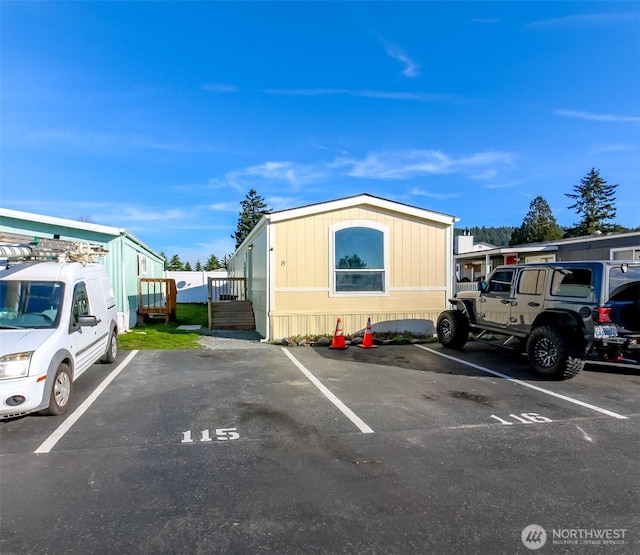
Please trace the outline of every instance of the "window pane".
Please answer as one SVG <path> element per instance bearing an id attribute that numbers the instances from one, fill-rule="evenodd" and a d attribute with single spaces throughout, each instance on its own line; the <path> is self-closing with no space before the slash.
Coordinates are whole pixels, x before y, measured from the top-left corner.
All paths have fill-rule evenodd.
<path id="1" fill-rule="evenodd" d="M 544 270 L 524 270 L 521 275 L 519 286 L 519 293 L 525 294 L 536 295 L 542 294 L 544 278 Z"/>
<path id="2" fill-rule="evenodd" d="M 513 276 L 513 270 L 503 270 L 495 273 L 491 278 L 488 287 L 488 292 L 495 292 L 506 293 L 510 292 L 511 288 L 511 283 Z"/>
<path id="3" fill-rule="evenodd" d="M 384 272 L 362 272 L 338 271 L 336 274 L 336 291 L 383 291 Z"/>
<path id="4" fill-rule="evenodd" d="M 587 298 L 591 293 L 592 274 L 590 269 L 575 269 L 571 270 L 559 270 L 555 271 L 552 277 L 552 295 L 583 298 Z"/>
<path id="5" fill-rule="evenodd" d="M 335 233 L 335 267 L 339 269 L 384 269 L 383 237 L 383 233 L 377 230 L 361 227 L 354 227 L 341 230 Z"/>

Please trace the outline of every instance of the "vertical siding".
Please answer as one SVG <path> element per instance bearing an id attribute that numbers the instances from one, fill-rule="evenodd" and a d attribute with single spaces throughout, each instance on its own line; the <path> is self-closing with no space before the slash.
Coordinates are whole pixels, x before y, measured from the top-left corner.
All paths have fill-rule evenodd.
<path id="1" fill-rule="evenodd" d="M 447 305 L 448 268 L 447 243 L 449 226 L 401 214 L 368 207 L 353 207 L 274 223 L 273 284 L 274 292 L 270 315 L 269 338 L 273 339 L 306 334 L 329 334 L 333 332 L 337 318 L 342 317 L 346 333 L 353 333 L 364 328 L 367 318 L 371 317 L 380 331 L 413 331 L 417 333 L 432 333 L 438 315 Z M 388 228 L 388 251 L 387 255 L 390 289 L 385 295 L 359 296 L 330 296 L 330 273 L 334 266 L 330 259 L 330 227 L 350 221 L 363 221 L 374 222 Z"/>
<path id="2" fill-rule="evenodd" d="M 138 253 L 147 257 L 147 272 L 144 277 L 163 277 L 163 262 L 159 256 L 147 250 L 128 236 L 121 236 L 80 229 L 69 226 L 63 226 L 21 219 L 3 217 L 0 223 L 0 230 L 12 233 L 51 238 L 57 233 L 62 240 L 99 244 L 110 251 L 101 262 L 106 268 L 115 294 L 118 316 L 119 331 L 125 331 L 135 326 L 137 305 L 138 261 Z"/>
<path id="3" fill-rule="evenodd" d="M 422 286 L 446 285 L 446 226 L 374 210 L 355 207 L 298 219 L 276 223 L 274 248 L 275 266 L 275 288 L 304 289 L 329 288 L 329 229 L 332 225 L 351 220 L 365 220 L 377 222 L 389 228 L 389 252 L 391 287 L 398 288 Z"/>
<path id="4" fill-rule="evenodd" d="M 263 337 L 267 337 L 267 327 L 268 271 L 267 259 L 269 255 L 267 241 L 268 226 L 266 226 L 252 239 L 253 247 L 249 255 L 251 258 L 251 274 L 249 284 L 249 292 L 253 307 L 256 329 Z"/>
<path id="5" fill-rule="evenodd" d="M 391 288 L 446 286 L 446 226 L 361 207 L 355 207 L 292 220 L 275 223 L 275 288 L 328 289 L 330 265 L 329 256 L 329 230 L 332 225 L 351 220 L 365 220 L 377 222 L 389 228 L 389 251 L 388 256 Z"/>

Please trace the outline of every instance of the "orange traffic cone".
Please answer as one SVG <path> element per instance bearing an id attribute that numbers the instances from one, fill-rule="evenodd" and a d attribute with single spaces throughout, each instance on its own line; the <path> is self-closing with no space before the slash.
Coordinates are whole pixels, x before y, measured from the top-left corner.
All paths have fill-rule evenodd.
<path id="1" fill-rule="evenodd" d="M 367 324 L 362 344 L 357 345 L 362 348 L 377 348 L 378 346 L 373 344 L 373 333 L 371 327 L 371 321 L 369 317 L 367 323 Z"/>
<path id="2" fill-rule="evenodd" d="M 338 318 L 336 328 L 332 342 L 329 348 L 334 349 L 346 349 L 347 347 L 344 336 L 343 331 L 342 325 L 341 318 Z"/>

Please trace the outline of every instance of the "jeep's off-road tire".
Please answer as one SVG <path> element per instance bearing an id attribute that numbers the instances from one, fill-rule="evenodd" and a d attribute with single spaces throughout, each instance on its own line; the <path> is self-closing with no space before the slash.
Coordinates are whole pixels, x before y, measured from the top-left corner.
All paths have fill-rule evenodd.
<path id="1" fill-rule="evenodd" d="M 73 391 L 73 382 L 70 368 L 67 363 L 61 363 L 58 368 L 55 375 L 52 386 L 49 399 L 49 406 L 40 412 L 44 415 L 51 415 L 55 416 L 63 414 L 67 410 Z"/>
<path id="2" fill-rule="evenodd" d="M 469 321 L 466 315 L 458 310 L 449 310 L 441 313 L 438 318 L 437 323 L 437 334 L 439 342 L 447 348 L 460 349 L 465 345 L 469 337 Z"/>
<path id="3" fill-rule="evenodd" d="M 575 376 L 584 368 L 585 360 L 577 348 L 572 348 L 567 337 L 557 329 L 550 326 L 541 326 L 533 330 L 527 343 L 527 354 L 529 362 L 538 375 L 546 378 L 561 379 L 569 379 Z"/>

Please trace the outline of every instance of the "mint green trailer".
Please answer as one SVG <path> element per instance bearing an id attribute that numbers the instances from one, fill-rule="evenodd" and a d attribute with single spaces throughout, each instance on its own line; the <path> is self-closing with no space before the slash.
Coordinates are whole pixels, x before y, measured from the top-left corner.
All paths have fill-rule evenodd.
<path id="1" fill-rule="evenodd" d="M 134 327 L 137 319 L 138 297 L 138 278 L 162 278 L 164 270 L 164 258 L 125 229 L 114 227 L 0 208 L 0 242 L 5 242 L 1 233 L 26 236 L 30 238 L 55 239 L 78 242 L 83 242 L 100 245 L 109 251 L 101 262 L 107 269 L 115 295 L 118 315 L 118 327 L 120 332 L 126 331 Z"/>

